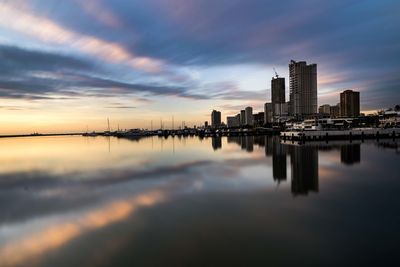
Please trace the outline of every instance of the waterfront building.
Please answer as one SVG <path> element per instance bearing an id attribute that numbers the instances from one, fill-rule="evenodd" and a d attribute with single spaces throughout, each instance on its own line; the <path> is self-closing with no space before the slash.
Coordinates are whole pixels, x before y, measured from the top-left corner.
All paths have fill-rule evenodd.
<path id="1" fill-rule="evenodd" d="M 264 112 L 260 112 L 255 114 L 254 113 L 253 118 L 254 126 L 263 126 L 264 124 Z"/>
<path id="2" fill-rule="evenodd" d="M 246 107 L 245 110 L 245 125 L 249 126 L 253 126 L 254 125 L 253 120 L 253 111 L 252 107 Z"/>
<path id="3" fill-rule="evenodd" d="M 241 110 L 240 113 L 240 126 L 245 126 L 246 124 L 246 115 L 245 110 Z"/>
<path id="4" fill-rule="evenodd" d="M 313 64 L 307 65 L 306 61 L 301 61 L 297 62 L 291 59 L 289 66 L 289 76 L 290 98 L 290 114 L 298 118 L 306 117 L 309 115 L 313 115 L 317 113 L 317 65 Z"/>
<path id="5" fill-rule="evenodd" d="M 360 116 L 360 93 L 355 91 L 350 90 L 346 90 L 340 94 L 340 116 L 345 117 L 356 117 Z"/>
<path id="6" fill-rule="evenodd" d="M 320 106 L 318 110 L 319 115 L 320 114 L 327 115 L 329 114 L 330 116 L 330 107 L 332 107 L 328 104 L 323 104 L 325 105 Z"/>
<path id="7" fill-rule="evenodd" d="M 241 125 L 241 117 L 240 113 L 235 116 L 236 118 L 237 126 L 240 127 Z"/>
<path id="8" fill-rule="evenodd" d="M 340 116 L 340 105 L 338 102 L 338 104 L 334 106 L 330 106 L 330 114 L 331 118 L 336 118 Z"/>
<path id="9" fill-rule="evenodd" d="M 240 125 L 240 115 L 235 115 L 237 116 L 228 116 L 227 119 L 227 127 L 230 128 L 235 127 L 239 127 Z"/>
<path id="10" fill-rule="evenodd" d="M 211 124 L 212 128 L 219 128 L 221 125 L 221 112 L 219 111 L 213 110 L 211 114 Z"/>
<path id="11" fill-rule="evenodd" d="M 275 121 L 279 121 L 283 119 L 287 118 L 288 114 L 288 103 L 283 103 L 279 104 L 275 104 L 273 107 L 273 115 L 274 113 L 273 120 Z"/>
<path id="12" fill-rule="evenodd" d="M 278 118 L 283 115 L 282 113 L 283 109 L 282 105 L 285 105 L 286 102 L 285 97 L 285 78 L 279 77 L 277 75 L 271 79 L 271 98 L 273 110 L 273 116 Z"/>
<path id="13" fill-rule="evenodd" d="M 273 107 L 272 103 L 267 102 L 267 103 L 264 104 L 264 122 L 265 124 L 270 123 L 272 122 L 273 116 L 273 110 L 272 106 Z"/>

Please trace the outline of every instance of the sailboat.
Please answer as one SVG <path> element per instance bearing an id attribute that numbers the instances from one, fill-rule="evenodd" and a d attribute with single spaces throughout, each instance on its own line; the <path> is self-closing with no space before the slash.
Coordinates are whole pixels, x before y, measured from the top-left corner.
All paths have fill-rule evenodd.
<path id="1" fill-rule="evenodd" d="M 111 136 L 110 127 L 109 118 L 107 118 L 108 130 L 104 132 L 104 136 Z"/>

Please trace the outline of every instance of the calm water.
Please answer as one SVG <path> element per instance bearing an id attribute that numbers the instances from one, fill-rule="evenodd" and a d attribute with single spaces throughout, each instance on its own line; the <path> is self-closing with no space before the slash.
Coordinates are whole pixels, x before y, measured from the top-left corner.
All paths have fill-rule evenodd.
<path id="1" fill-rule="evenodd" d="M 137 141 L 104 137 L 34 137 L 32 138 L 0 139 L 0 266 L 179 266 L 320 265 L 364 265 L 379 266 L 399 263 L 400 225 L 400 148 L 393 140 L 361 143 L 336 142 L 305 145 L 280 144 L 279 139 L 268 137 L 207 138 L 148 138 Z"/>

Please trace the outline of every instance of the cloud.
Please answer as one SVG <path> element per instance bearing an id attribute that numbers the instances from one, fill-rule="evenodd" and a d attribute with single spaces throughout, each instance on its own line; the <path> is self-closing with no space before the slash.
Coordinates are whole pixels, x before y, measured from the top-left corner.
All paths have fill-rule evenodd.
<path id="1" fill-rule="evenodd" d="M 138 108 L 134 106 L 125 105 L 117 103 L 114 103 L 110 105 L 105 107 L 105 108 L 112 109 L 134 109 Z"/>
<path id="2" fill-rule="evenodd" d="M 0 7 L 0 15 L 2 18 L 0 21 L 0 27 L 14 30 L 25 35 L 33 37 L 42 42 L 57 45 L 68 46 L 89 55 L 94 56 L 111 63 L 122 63 L 135 69 L 147 72 L 156 72 L 160 71 L 162 65 L 161 61 L 149 57 L 137 56 L 133 52 L 126 49 L 118 43 L 105 40 L 96 37 L 81 34 L 64 27 L 56 22 L 49 19 L 26 12 L 8 4 L 2 4 Z M 13 20 L 14 17 L 18 17 L 18 21 Z"/>
<path id="3" fill-rule="evenodd" d="M 118 17 L 110 11 L 109 7 L 105 6 L 105 5 L 102 0 L 93 0 L 79 1 L 79 0 L 75 2 L 82 7 L 85 12 L 95 19 L 103 24 L 113 28 L 120 28 L 122 25 L 122 23 Z"/>
<path id="4" fill-rule="evenodd" d="M 31 100 L 71 99 L 83 97 L 108 97 L 134 95 L 142 102 L 149 102 L 149 99 L 142 96 L 169 95 L 192 99 L 228 99 L 232 100 L 239 99 L 264 99 L 264 92 L 244 91 L 239 89 L 234 82 L 199 83 L 193 81 L 187 82 L 183 81 L 181 85 L 154 83 L 139 83 L 116 80 L 109 78 L 101 77 L 105 72 L 102 68 L 91 61 L 70 55 L 58 54 L 52 52 L 31 50 L 10 46 L 0 45 L 0 97 Z M 126 105 L 118 108 L 128 108 Z"/>
<path id="5" fill-rule="evenodd" d="M 51 1 L 42 0 L 20 8 L 10 2 L 1 6 L 0 11 L 1 16 L 0 27 L 5 33 L 3 39 L 15 44 L 14 35 L 21 35 L 37 45 L 76 54 L 75 59 L 83 57 L 91 59 L 96 68 L 83 75 L 105 77 L 94 62 L 98 60 L 109 63 L 102 66 L 108 70 L 107 79 L 115 81 L 128 81 L 139 80 L 142 85 L 161 85 L 169 89 L 180 88 L 172 93 L 159 93 L 157 89 L 151 88 L 151 94 L 176 95 L 192 99 L 253 100 L 263 97 L 263 93 L 251 88 L 240 88 L 241 75 L 228 79 L 222 76 L 217 83 L 205 76 L 201 81 L 187 74 L 192 69 L 205 69 L 219 65 L 226 74 L 233 65 L 276 66 L 282 76 L 287 76 L 287 65 L 290 59 L 306 60 L 318 64 L 319 86 L 324 97 L 323 101 L 336 102 L 326 94 L 349 88 L 362 88 L 366 92 L 382 92 L 398 99 L 400 94 L 393 89 L 400 86 L 400 82 L 384 78 L 387 74 L 395 77 L 400 70 L 400 63 L 396 57 L 400 51 L 400 37 L 399 4 L 392 1 L 332 1 L 328 3 L 316 1 L 252 1 L 238 0 L 232 1 L 150 0 L 145 2 L 116 0 L 111 2 L 90 0 L 80 4 L 76 9 L 76 1 L 66 1 L 55 4 Z M 391 104 L 388 98 L 372 98 L 372 93 L 368 93 L 364 99 L 369 107 Z M 232 83 L 237 89 L 227 89 L 223 83 Z M 378 90 L 375 86 L 375 80 L 380 81 Z M 18 17 L 18 23 L 13 21 L 13 17 Z M 70 10 L 74 10 L 73 18 Z M 269 79 L 266 74 L 266 84 Z"/>
<path id="6" fill-rule="evenodd" d="M 94 63 L 68 55 L 58 54 L 50 52 L 24 49 L 19 47 L 7 45 L 0 45 L 0 71 L 3 76 L 4 74 L 11 75 L 17 75 L 23 73 L 35 71 L 54 71 L 54 72 L 66 70 L 75 70 L 90 71 L 94 70 Z"/>

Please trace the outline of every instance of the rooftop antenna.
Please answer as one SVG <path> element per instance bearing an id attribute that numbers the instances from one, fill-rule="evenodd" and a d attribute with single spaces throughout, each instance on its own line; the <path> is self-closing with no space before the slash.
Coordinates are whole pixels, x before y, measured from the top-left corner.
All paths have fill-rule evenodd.
<path id="1" fill-rule="evenodd" d="M 275 77 L 278 78 L 279 76 L 274 66 L 273 69 L 275 73 Z"/>

